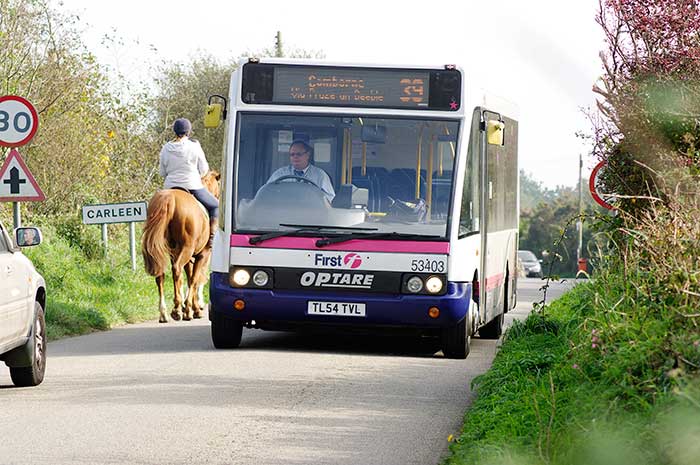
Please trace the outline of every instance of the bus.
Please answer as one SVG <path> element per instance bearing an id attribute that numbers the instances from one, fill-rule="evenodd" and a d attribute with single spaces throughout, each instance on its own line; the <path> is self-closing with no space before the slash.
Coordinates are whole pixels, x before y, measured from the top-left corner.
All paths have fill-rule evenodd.
<path id="1" fill-rule="evenodd" d="M 210 280 L 211 337 L 215 348 L 238 348 L 243 329 L 290 330 L 309 328 L 372 331 L 406 330 L 422 336 L 438 338 L 445 357 L 462 359 L 468 356 L 471 337 L 497 338 L 502 334 L 505 313 L 516 304 L 519 205 L 517 108 L 509 102 L 478 90 L 468 75 L 455 65 L 429 66 L 395 66 L 328 63 L 320 61 L 250 58 L 241 62 L 231 77 L 228 99 L 220 96 L 206 107 L 205 128 L 224 124 L 225 136 L 222 172 L 220 227 L 214 240 Z"/>

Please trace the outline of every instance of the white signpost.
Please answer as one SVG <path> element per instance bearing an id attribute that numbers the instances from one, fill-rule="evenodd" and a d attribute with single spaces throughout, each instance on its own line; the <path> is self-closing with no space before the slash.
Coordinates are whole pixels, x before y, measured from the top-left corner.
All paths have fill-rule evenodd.
<path id="1" fill-rule="evenodd" d="M 0 96 L 0 146 L 11 148 L 8 156 L 0 170 L 0 201 L 8 201 L 13 202 L 14 228 L 21 227 L 21 215 L 18 201 L 45 201 L 45 196 L 38 185 L 16 148 L 26 144 L 34 137 L 38 128 L 38 115 L 32 104 L 22 97 L 9 95 L 11 96 Z"/>
<path id="2" fill-rule="evenodd" d="M 106 256 L 107 253 L 108 238 L 107 231 L 107 224 L 114 223 L 129 223 L 130 250 L 132 270 L 136 270 L 135 224 L 146 220 L 147 212 L 147 204 L 144 200 L 140 202 L 132 202 L 111 204 L 89 205 L 82 207 L 82 219 L 84 224 L 100 224 L 102 228 L 102 239 Z"/>

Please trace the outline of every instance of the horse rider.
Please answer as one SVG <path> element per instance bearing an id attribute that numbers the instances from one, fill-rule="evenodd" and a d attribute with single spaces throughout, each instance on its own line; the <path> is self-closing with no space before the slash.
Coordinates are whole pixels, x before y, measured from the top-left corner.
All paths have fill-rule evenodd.
<path id="1" fill-rule="evenodd" d="M 160 152 L 159 171 L 164 180 L 164 189 L 180 188 L 189 192 L 207 209 L 210 223 L 210 237 L 207 246 L 211 248 L 215 231 L 218 225 L 219 202 L 203 185 L 201 177 L 209 171 L 209 166 L 204 153 L 199 142 L 190 138 L 192 127 L 191 122 L 185 118 L 178 118 L 173 125 L 173 130 L 175 134 L 175 139 L 164 144 Z"/>

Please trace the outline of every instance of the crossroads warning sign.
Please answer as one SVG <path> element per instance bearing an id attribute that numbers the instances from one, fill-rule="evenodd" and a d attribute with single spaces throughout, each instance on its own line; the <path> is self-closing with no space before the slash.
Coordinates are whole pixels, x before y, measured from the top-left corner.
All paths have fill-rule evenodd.
<path id="1" fill-rule="evenodd" d="M 44 194 L 16 149 L 12 149 L 0 170 L 0 201 L 18 202 L 23 201 L 42 201 L 46 199 Z"/>

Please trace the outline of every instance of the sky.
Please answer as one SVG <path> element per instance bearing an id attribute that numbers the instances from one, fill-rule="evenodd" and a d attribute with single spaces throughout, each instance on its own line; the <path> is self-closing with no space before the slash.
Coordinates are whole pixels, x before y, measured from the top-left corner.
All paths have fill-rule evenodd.
<path id="1" fill-rule="evenodd" d="M 549 189 L 559 185 L 574 186 L 578 183 L 578 154 L 584 155 L 584 180 L 595 163 L 589 155 L 590 146 L 576 136 L 576 132 L 590 132 L 590 124 L 581 109 L 595 106 L 595 97 L 591 89 L 601 73 L 599 51 L 603 49 L 603 35 L 594 19 L 599 0 L 504 0 L 493 2 L 466 0 L 410 1 L 355 0 L 351 1 L 269 0 L 246 2 L 211 0 L 201 4 L 179 0 L 122 0 L 110 9 L 93 0 L 62 0 L 61 11 L 76 13 L 80 18 L 88 48 L 104 63 L 135 80 L 142 79 L 149 69 L 163 60 L 186 62 L 202 50 L 226 62 L 245 53 L 273 47 L 277 30 L 281 32 L 285 50 L 301 49 L 321 51 L 329 61 L 418 65 L 458 64 L 468 76 L 472 72 L 493 93 L 515 102 L 519 108 L 519 145 L 520 167 Z M 119 38 L 123 47 L 105 47 L 102 40 L 105 35 Z"/>

